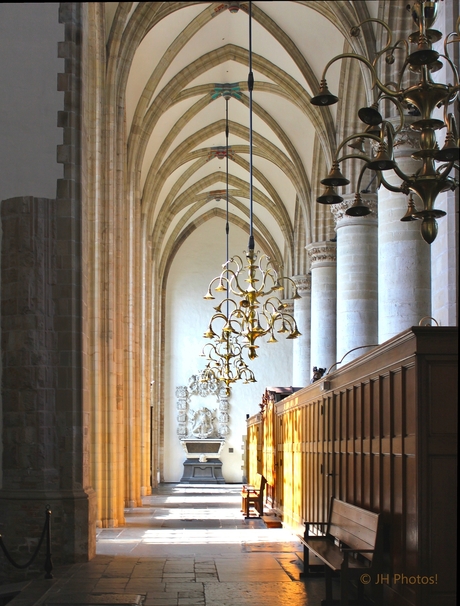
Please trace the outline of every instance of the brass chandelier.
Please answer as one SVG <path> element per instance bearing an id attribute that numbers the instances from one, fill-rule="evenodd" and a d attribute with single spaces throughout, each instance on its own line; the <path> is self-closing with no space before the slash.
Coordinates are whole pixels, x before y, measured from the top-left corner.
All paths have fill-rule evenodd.
<path id="1" fill-rule="evenodd" d="M 208 360 L 204 369 L 200 374 L 200 381 L 207 382 L 215 380 L 223 382 L 226 386 L 227 395 L 230 395 L 230 385 L 235 382 L 241 380 L 245 383 L 256 382 L 254 374 L 249 368 L 243 358 L 243 346 L 239 343 L 240 335 L 234 334 L 227 329 L 229 321 L 229 308 L 230 300 L 228 296 L 228 281 L 227 284 L 227 297 L 225 301 L 225 314 L 222 310 L 222 302 L 218 312 L 213 316 L 215 328 L 220 323 L 219 334 L 210 328 L 202 335 L 210 340 L 203 348 L 200 355 Z M 225 150 L 226 164 L 226 188 L 225 192 L 226 202 L 226 257 L 228 263 L 229 257 L 229 180 L 228 176 L 229 148 L 228 105 L 230 94 L 223 94 L 226 102 L 226 146 Z M 222 191 L 218 194 L 220 199 Z"/>
<path id="2" fill-rule="evenodd" d="M 207 358 L 207 364 L 200 374 L 200 381 L 205 382 L 215 380 L 223 382 L 226 387 L 226 394 L 230 394 L 230 385 L 241 380 L 245 384 L 257 381 L 254 374 L 244 361 L 243 354 L 243 347 L 239 342 L 238 336 L 232 335 L 228 333 L 222 333 L 220 338 L 206 344 L 203 349 L 201 355 Z"/>
<path id="3" fill-rule="evenodd" d="M 401 192 L 408 195 L 412 192 L 419 196 L 423 204 L 423 210 L 417 210 L 411 201 L 403 220 L 421 219 L 421 235 L 430 245 L 437 236 L 437 219 L 445 215 L 444 211 L 435 208 L 435 201 L 439 193 L 457 188 L 459 182 L 451 176 L 453 169 L 459 169 L 459 140 L 454 117 L 448 107 L 458 98 L 460 89 L 458 70 L 448 54 L 448 45 L 460 41 L 460 17 L 457 21 L 456 30 L 445 37 L 443 55 L 432 48 L 432 44 L 442 39 L 442 33 L 432 28 L 438 13 L 438 0 L 414 0 L 412 8 L 408 6 L 418 30 L 410 35 L 408 40 L 392 41 L 392 32 L 386 23 L 378 19 L 368 19 L 350 30 L 351 37 L 357 37 L 363 24 L 373 22 L 378 23 L 386 29 L 388 35 L 387 44 L 376 56 L 372 62 L 363 56 L 353 53 L 343 53 L 330 60 L 323 71 L 319 94 L 311 98 L 311 103 L 317 106 L 327 106 L 337 103 L 338 98 L 329 91 L 325 77 L 328 69 L 333 63 L 342 58 L 358 59 L 371 70 L 375 102 L 372 106 L 358 110 L 359 119 L 366 125 L 364 131 L 348 137 L 338 146 L 329 175 L 320 182 L 327 187 L 325 191 L 316 201 L 325 204 L 341 203 L 343 199 L 334 188 L 351 183 L 340 171 L 339 164 L 344 160 L 358 158 L 365 162 L 364 169 L 375 171 L 378 178 L 378 184 L 393 192 Z M 395 161 L 394 152 L 395 138 L 404 126 L 404 108 L 417 117 L 409 127 L 419 133 L 419 149 L 411 156 L 422 164 L 414 174 L 405 174 Z M 397 81 L 385 84 L 377 76 L 377 63 L 384 56 L 388 65 L 394 64 L 396 51 L 405 51 L 405 59 Z M 395 128 L 391 122 L 383 119 L 379 111 L 379 103 L 385 100 L 394 102 L 399 114 L 399 125 Z M 444 84 L 433 81 L 432 74 L 443 66 L 442 59 L 450 66 L 455 84 Z M 358 192 L 354 204 L 346 213 L 354 216 L 367 214 L 370 210 L 362 204 Z M 419 82 L 406 88 L 401 87 L 407 69 L 420 76 Z M 382 173 L 391 169 L 401 180 L 399 187 L 388 183 Z M 436 131 L 446 127 L 445 145 L 440 150 L 436 138 Z M 376 148 L 375 156 L 366 156 L 363 142 L 369 139 Z M 339 155 L 347 143 L 358 153 Z M 443 108 L 443 120 L 434 117 L 434 111 Z M 410 53 L 410 45 L 416 45 L 417 49 Z"/>
<path id="4" fill-rule="evenodd" d="M 249 239 L 248 250 L 244 252 L 245 261 L 239 256 L 232 256 L 222 267 L 222 272 L 210 282 L 205 299 L 214 301 L 213 288 L 215 293 L 225 293 L 226 297 L 214 308 L 215 312 L 210 321 L 205 337 L 219 339 L 216 327 L 219 322 L 223 322 L 222 333 L 229 335 L 229 339 L 242 338 L 242 350 L 247 350 L 249 359 L 255 359 L 257 355 L 257 340 L 264 336 L 269 336 L 268 342 L 277 342 L 275 333 L 286 334 L 289 340 L 300 336 L 294 317 L 286 311 L 287 305 L 279 299 L 276 293 L 283 291 L 285 280 L 292 284 L 292 299 L 300 298 L 293 280 L 279 275 L 271 259 L 266 255 L 255 251 L 253 228 L 253 138 L 252 117 L 253 109 L 252 96 L 254 84 L 254 78 L 252 70 L 252 3 L 249 1 L 249 73 L 248 80 L 249 102 Z M 222 311 L 225 305 L 226 312 Z"/>

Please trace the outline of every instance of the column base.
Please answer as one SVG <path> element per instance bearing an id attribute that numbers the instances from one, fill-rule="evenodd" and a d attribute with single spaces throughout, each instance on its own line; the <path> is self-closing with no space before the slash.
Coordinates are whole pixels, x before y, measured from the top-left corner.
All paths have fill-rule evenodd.
<path id="1" fill-rule="evenodd" d="M 60 564 L 69 564 L 88 561 L 96 555 L 96 496 L 94 490 L 82 491 L 13 490 L 3 489 L 0 492 L 0 533 L 11 557 L 19 564 L 26 564 L 33 554 L 41 536 L 45 521 L 47 508 L 51 509 L 51 552 L 53 566 Z M 30 577 L 31 573 L 41 573 L 43 569 L 46 549 L 44 541 L 39 552 L 32 565 L 24 570 L 14 568 L 5 558 L 0 558 L 0 580 L 19 581 Z"/>

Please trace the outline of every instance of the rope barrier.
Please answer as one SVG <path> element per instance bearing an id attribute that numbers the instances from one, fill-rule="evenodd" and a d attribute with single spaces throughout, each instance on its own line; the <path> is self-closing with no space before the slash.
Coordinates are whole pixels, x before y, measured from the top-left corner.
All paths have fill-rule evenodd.
<path id="1" fill-rule="evenodd" d="M 51 572 L 53 568 L 51 560 L 51 539 L 50 524 L 51 512 L 49 508 L 47 508 L 45 522 L 38 544 L 32 556 L 28 562 L 24 564 L 18 564 L 10 555 L 3 541 L 2 535 L 0 533 L 0 547 L 8 561 L 15 567 L 19 569 L 26 569 L 35 561 L 46 535 L 46 551 L 44 568 L 45 572 L 45 578 L 49 579 L 53 578 Z"/>

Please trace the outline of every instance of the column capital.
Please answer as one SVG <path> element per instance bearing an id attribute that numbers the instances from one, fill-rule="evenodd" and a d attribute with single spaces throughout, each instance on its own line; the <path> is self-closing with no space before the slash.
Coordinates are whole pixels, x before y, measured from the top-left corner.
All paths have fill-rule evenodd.
<path id="1" fill-rule="evenodd" d="M 311 293 L 311 274 L 302 275 L 292 276 L 292 280 L 293 280 L 296 286 L 297 291 L 300 296 L 303 297 Z"/>
<path id="2" fill-rule="evenodd" d="M 334 218 L 336 226 L 336 230 L 342 227 L 354 225 L 377 225 L 378 221 L 378 216 L 377 193 L 361 193 L 362 200 L 362 204 L 368 207 L 371 211 L 369 215 L 358 217 L 346 215 L 346 211 L 353 205 L 355 198 L 355 194 L 349 194 L 343 195 L 343 202 L 331 206 L 331 212 Z"/>
<path id="3" fill-rule="evenodd" d="M 307 254 L 309 255 L 312 269 L 319 267 L 335 265 L 337 260 L 337 246 L 336 242 L 330 241 L 318 242 L 306 246 Z"/>

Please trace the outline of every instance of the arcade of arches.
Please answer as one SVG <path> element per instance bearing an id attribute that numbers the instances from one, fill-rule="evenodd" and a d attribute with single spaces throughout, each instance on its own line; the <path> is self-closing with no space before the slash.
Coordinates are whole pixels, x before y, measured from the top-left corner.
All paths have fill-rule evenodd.
<path id="1" fill-rule="evenodd" d="M 12 541 L 39 526 L 44 505 L 51 504 L 63 562 L 88 558 L 95 552 L 95 527 L 123 526 L 125 506 L 137 506 L 158 482 L 180 482 L 185 454 L 179 443 L 176 390 L 205 366 L 200 354 L 213 306 L 202 297 L 226 259 L 226 158 L 228 162 L 230 254 L 240 254 L 248 247 L 249 217 L 248 3 L 190 2 L 1 4 L 0 9 L 1 75 L 2 135 L 0 192 L 2 231 L 2 449 L 0 505 L 10 522 Z M 297 284 L 301 299 L 293 301 L 289 287 L 283 295 L 296 317 L 302 337 L 261 346 L 252 367 L 258 383 L 233 385 L 229 402 L 229 432 L 221 455 L 226 482 L 243 481 L 246 415 L 254 414 L 266 385 L 307 386 L 313 366 L 329 368 L 354 348 L 384 342 L 429 316 L 441 326 L 457 326 L 458 189 L 440 194 L 437 206 L 447 212 L 431 247 L 420 238 L 418 221 L 401 223 L 408 201 L 404 195 L 376 189 L 365 173 L 365 200 L 372 212 L 365 219 L 345 216 L 360 169 L 350 162 L 347 168 L 352 184 L 344 189 L 344 203 L 332 208 L 315 202 L 339 141 L 356 129 L 355 108 L 371 104 L 369 72 L 355 61 L 337 61 L 328 75 L 328 87 L 342 97 L 337 107 L 319 109 L 309 104 L 328 60 L 345 50 L 371 57 L 387 35 L 377 27 L 364 27 L 360 38 L 350 38 L 350 27 L 370 17 L 384 19 L 397 34 L 412 32 L 413 25 L 404 0 L 306 2 L 253 2 L 253 126 L 254 232 L 257 249 L 268 255 Z M 437 27 L 444 32 L 453 32 L 458 14 L 457 1 L 441 1 Z M 398 142 L 397 155 L 410 171 L 412 142 L 409 131 Z M 385 64 L 382 80 L 392 81 L 392 66 Z M 228 100 L 228 151 L 225 136 L 227 96 Z M 363 352 L 356 349 L 344 361 L 351 361 Z M 436 77 L 448 81 L 451 75 L 442 70 Z"/>

